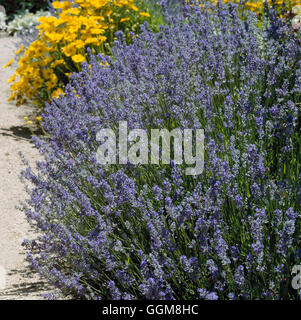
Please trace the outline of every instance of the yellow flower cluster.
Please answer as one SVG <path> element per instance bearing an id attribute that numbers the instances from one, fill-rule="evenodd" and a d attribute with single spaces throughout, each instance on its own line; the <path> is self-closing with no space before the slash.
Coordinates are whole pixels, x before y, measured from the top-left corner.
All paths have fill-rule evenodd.
<path id="1" fill-rule="evenodd" d="M 262 0 L 260 1 L 254 1 L 246 2 L 245 6 L 251 11 L 258 12 L 262 12 L 264 8 L 264 2 L 266 2 Z M 286 9 L 290 9 L 294 6 L 301 3 L 301 1 L 299 0 L 277 0 L 273 2 L 275 3 L 274 4 L 280 8 L 281 8 L 283 4 Z M 271 5 L 272 5 L 273 1 L 272 0 L 268 0 L 268 4 Z"/>
<path id="2" fill-rule="evenodd" d="M 277 6 L 276 7 L 280 8 L 284 5 L 285 10 L 291 10 L 294 6 L 299 5 L 301 4 L 301 0 L 268 0 L 269 7 L 273 4 Z M 266 1 L 266 0 L 253 0 L 243 3 L 244 8 L 257 13 L 262 13 L 264 9 L 264 5 Z M 241 4 L 241 0 L 222 0 L 223 3 L 234 3 Z M 218 0 L 211 0 L 211 1 L 214 5 L 218 5 Z M 189 3 L 190 0 L 185 0 Z"/>
<path id="3" fill-rule="evenodd" d="M 110 54 L 110 46 L 114 40 L 114 33 L 118 30 L 122 30 L 128 35 L 129 31 L 138 32 L 139 25 L 150 17 L 149 13 L 140 11 L 135 5 L 133 0 L 74 0 L 70 1 L 54 1 L 52 5 L 55 11 L 55 15 L 47 17 L 41 17 L 37 27 L 39 31 L 38 38 L 24 51 L 23 45 L 15 54 L 22 54 L 18 61 L 18 67 L 15 73 L 9 81 L 11 85 L 11 95 L 10 100 L 16 100 L 18 105 L 29 99 L 39 106 L 43 106 L 45 102 L 62 93 L 71 73 L 80 70 L 82 62 L 86 61 L 87 57 L 86 51 L 89 46 L 94 54 L 101 53 Z"/>

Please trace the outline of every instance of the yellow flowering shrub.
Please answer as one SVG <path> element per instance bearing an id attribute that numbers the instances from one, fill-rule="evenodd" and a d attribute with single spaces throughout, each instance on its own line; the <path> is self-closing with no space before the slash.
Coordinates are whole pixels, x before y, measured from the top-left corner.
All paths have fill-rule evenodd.
<path id="1" fill-rule="evenodd" d="M 17 104 L 25 103 L 29 98 L 35 105 L 42 106 L 47 101 L 63 92 L 64 87 L 72 73 L 80 70 L 82 62 L 87 60 L 87 47 L 91 48 L 93 54 L 103 53 L 110 54 L 110 46 L 114 40 L 114 33 L 118 30 L 123 30 L 127 37 L 130 31 L 137 33 L 140 24 L 150 18 L 150 13 L 141 11 L 135 5 L 134 0 L 74 0 L 72 1 L 54 1 L 52 5 L 55 11 L 55 15 L 47 17 L 40 17 L 38 27 L 39 33 L 37 38 L 25 51 L 23 46 L 15 54 L 22 54 L 18 61 L 18 66 L 16 72 L 9 81 L 11 85 L 11 95 L 10 100 L 16 100 Z"/>
<path id="2" fill-rule="evenodd" d="M 279 13 L 281 18 L 288 23 L 292 25 L 293 30 L 298 30 L 301 26 L 301 14 L 296 13 L 296 8 L 301 8 L 301 0 L 267 0 L 269 7 L 273 6 Z M 263 14 L 266 0 L 255 0 L 251 1 L 244 2 L 242 9 L 246 9 L 253 12 L 257 13 L 259 16 Z M 230 2 L 240 3 L 240 0 L 221 0 L 225 3 Z M 283 8 L 285 13 L 286 14 L 282 15 Z M 215 3 L 218 2 L 215 0 L 211 0 Z"/>
<path id="3" fill-rule="evenodd" d="M 294 6 L 298 4 L 301 4 L 301 1 L 299 0 L 278 0 L 272 1 L 274 0 L 268 0 L 268 3 L 270 6 L 274 4 L 275 5 L 280 9 L 281 9 L 283 5 L 286 10 L 289 10 Z M 264 8 L 264 4 L 265 0 L 261 0 L 257 1 L 256 0 L 254 1 L 249 1 L 245 3 L 246 8 L 250 10 L 258 13 L 263 12 Z"/>
<path id="4" fill-rule="evenodd" d="M 268 0 L 268 4 L 271 6 L 274 2 L 274 5 L 280 9 L 284 5 L 285 10 L 291 10 L 294 6 L 299 5 L 301 4 L 301 0 Z M 258 13 L 262 13 L 264 9 L 264 4 L 267 0 L 251 0 L 244 3 L 244 7 L 249 10 Z M 228 3 L 230 2 L 239 4 L 242 2 L 239 0 L 222 0 L 223 3 Z M 218 0 L 213 0 L 211 1 L 214 5 L 218 3 Z"/>

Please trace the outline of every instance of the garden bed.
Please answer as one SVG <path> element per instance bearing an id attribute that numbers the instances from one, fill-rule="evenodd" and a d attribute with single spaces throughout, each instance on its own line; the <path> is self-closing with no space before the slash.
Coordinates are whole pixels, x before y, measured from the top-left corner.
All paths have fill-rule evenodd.
<path id="1" fill-rule="evenodd" d="M 40 18 L 33 34 L 24 36 L 24 44 L 16 51 L 17 70 L 11 79 L 11 101 L 34 106 L 35 113 L 25 119 L 29 128 L 40 127 L 43 133 L 31 139 L 43 158 L 34 169 L 29 167 L 22 172 L 23 179 L 29 183 L 28 198 L 20 208 L 39 235 L 33 240 L 24 240 L 28 262 L 57 289 L 49 298 L 72 296 L 77 299 L 184 300 L 257 300 L 300 299 L 298 268 L 301 262 L 301 172 L 300 155 L 301 55 L 298 0 L 289 3 L 253 1 L 243 5 L 227 1 L 180 1 L 176 7 L 168 1 L 160 6 L 151 1 L 87 1 L 53 1 L 49 14 Z"/>

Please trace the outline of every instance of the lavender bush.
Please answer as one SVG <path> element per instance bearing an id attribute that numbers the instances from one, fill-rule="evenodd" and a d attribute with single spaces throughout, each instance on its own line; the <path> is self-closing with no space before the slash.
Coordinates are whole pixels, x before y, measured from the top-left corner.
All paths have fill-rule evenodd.
<path id="1" fill-rule="evenodd" d="M 228 4 L 203 10 L 197 6 L 183 8 L 183 16 L 172 20 L 155 35 L 145 24 L 141 35 L 126 46 L 121 31 L 116 34 L 119 40 L 114 45 L 114 59 L 101 56 L 90 58 L 90 64 L 83 64 L 83 71 L 73 75 L 73 83 L 67 87 L 65 96 L 56 99 L 46 108 L 43 125 L 50 137 L 33 139 L 45 160 L 39 162 L 36 171 L 28 167 L 21 175 L 32 184 L 28 189 L 30 197 L 22 208 L 38 233 L 35 240 L 25 242 L 32 267 L 48 278 L 63 294 L 86 299 L 299 299 L 299 292 L 290 287 L 292 265 L 300 263 L 300 209 L 301 204 L 300 175 L 300 101 L 301 77 L 300 44 L 288 28 L 271 11 L 259 29 L 256 16 L 251 14 L 240 20 L 235 6 Z M 205 168 L 202 174 L 196 177 L 184 175 L 185 165 L 120 165 L 100 166 L 94 157 L 98 146 L 95 137 L 100 128 L 116 128 L 120 120 L 128 121 L 129 128 L 203 128 L 205 132 Z"/>

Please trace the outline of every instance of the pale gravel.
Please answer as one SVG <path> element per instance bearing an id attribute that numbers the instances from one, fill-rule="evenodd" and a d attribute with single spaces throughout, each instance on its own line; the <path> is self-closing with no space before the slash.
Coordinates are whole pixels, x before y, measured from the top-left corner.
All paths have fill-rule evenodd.
<path id="1" fill-rule="evenodd" d="M 18 204 L 20 200 L 24 200 L 27 196 L 23 186 L 18 177 L 19 173 L 24 168 L 18 153 L 21 151 L 32 165 L 39 157 L 38 152 L 29 141 L 24 116 L 28 115 L 33 111 L 30 107 L 22 106 L 18 107 L 12 102 L 7 101 L 10 94 L 8 80 L 14 72 L 15 65 L 3 70 L 3 66 L 14 57 L 15 45 L 16 39 L 3 36 L 0 39 L 0 266 L 4 267 L 6 271 L 6 288 L 0 292 L 0 300 L 38 300 L 43 299 L 42 294 L 48 293 L 50 289 L 46 282 L 30 269 L 25 259 L 25 250 L 20 243 L 26 238 L 32 238 L 34 234 L 29 225 L 24 214 L 14 207 Z"/>

